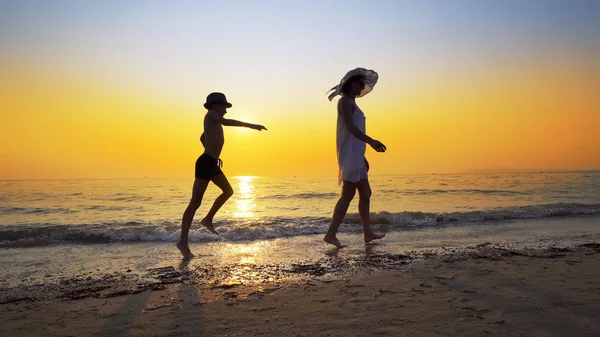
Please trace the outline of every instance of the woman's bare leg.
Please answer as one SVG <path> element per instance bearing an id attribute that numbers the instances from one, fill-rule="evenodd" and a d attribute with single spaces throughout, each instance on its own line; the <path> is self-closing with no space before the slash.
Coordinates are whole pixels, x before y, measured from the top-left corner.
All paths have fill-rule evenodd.
<path id="1" fill-rule="evenodd" d="M 335 207 L 329 229 L 327 233 L 324 238 L 324 241 L 333 245 L 339 248 L 342 247 L 340 242 L 336 236 L 338 230 L 347 212 L 349 205 L 356 193 L 357 184 L 345 181 L 344 181 L 342 190 L 342 194 Z"/>
<path id="2" fill-rule="evenodd" d="M 372 231 L 370 219 L 370 204 L 371 190 L 370 185 L 368 179 L 364 179 L 359 181 L 358 185 L 359 197 L 359 204 L 358 208 L 364 233 L 364 242 L 370 242 L 374 240 L 383 238 L 386 234 L 376 234 Z"/>

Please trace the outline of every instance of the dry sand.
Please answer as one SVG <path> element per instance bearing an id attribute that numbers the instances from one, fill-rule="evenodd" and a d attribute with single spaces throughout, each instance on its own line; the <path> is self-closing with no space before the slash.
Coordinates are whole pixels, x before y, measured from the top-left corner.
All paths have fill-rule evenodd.
<path id="1" fill-rule="evenodd" d="M 524 251 L 504 250 L 482 245 L 461 253 L 418 259 L 394 270 L 372 270 L 366 275 L 324 277 L 310 277 L 294 281 L 230 286 L 199 284 L 187 281 L 127 295 L 97 298 L 99 293 L 76 300 L 62 298 L 22 299 L 0 305 L 0 336 L 385 336 L 600 336 L 600 244 L 591 243 L 567 249 L 560 248 Z"/>

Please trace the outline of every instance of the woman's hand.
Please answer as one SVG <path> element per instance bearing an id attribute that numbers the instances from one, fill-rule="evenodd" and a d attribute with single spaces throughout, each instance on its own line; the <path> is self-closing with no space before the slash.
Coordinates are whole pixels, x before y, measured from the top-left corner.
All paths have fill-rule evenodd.
<path id="1" fill-rule="evenodd" d="M 385 145 L 379 141 L 377 140 L 372 139 L 368 144 L 376 151 L 379 152 L 385 152 L 387 149 Z"/>

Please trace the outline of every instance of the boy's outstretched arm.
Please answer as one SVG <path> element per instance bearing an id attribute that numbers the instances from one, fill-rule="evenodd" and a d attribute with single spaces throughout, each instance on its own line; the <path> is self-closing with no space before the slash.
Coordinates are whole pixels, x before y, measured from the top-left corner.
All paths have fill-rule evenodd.
<path id="1" fill-rule="evenodd" d="M 248 123 L 236 120 L 231 119 L 227 119 L 222 116 L 218 113 L 213 111 L 209 111 L 209 115 L 216 121 L 225 126 L 247 127 L 248 128 L 254 129 L 259 131 L 264 130 L 268 130 L 263 125 Z"/>

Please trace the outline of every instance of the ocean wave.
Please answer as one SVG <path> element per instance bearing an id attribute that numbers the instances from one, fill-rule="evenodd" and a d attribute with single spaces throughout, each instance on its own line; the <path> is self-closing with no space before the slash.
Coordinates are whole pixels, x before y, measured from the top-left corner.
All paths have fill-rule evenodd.
<path id="1" fill-rule="evenodd" d="M 59 207 L 51 208 L 27 207 L 12 207 L 0 206 L 0 213 L 9 214 L 57 214 L 75 213 L 78 211 L 72 209 Z"/>
<path id="2" fill-rule="evenodd" d="M 406 196 L 425 195 L 441 195 L 445 194 L 460 195 L 488 195 L 510 196 L 533 195 L 541 191 L 528 190 L 522 191 L 515 190 L 497 189 L 441 189 L 384 189 L 379 192 L 384 193 L 389 193 Z M 295 199 L 328 198 L 334 198 L 339 197 L 339 193 L 333 193 L 309 193 L 287 194 L 277 194 L 261 196 L 257 199 Z M 444 186 L 448 184 L 441 183 L 440 186 Z M 554 191 L 545 191 L 549 193 Z"/>
<path id="3" fill-rule="evenodd" d="M 395 193 L 401 195 L 411 196 L 418 195 L 437 195 L 446 194 L 469 195 L 492 195 L 507 196 L 528 195 L 532 195 L 536 193 L 533 191 L 526 191 L 506 190 L 484 189 L 399 189 L 387 189 L 380 192 L 387 193 Z"/>
<path id="4" fill-rule="evenodd" d="M 133 195 L 135 196 L 126 196 L 110 199 L 111 201 L 115 201 L 134 202 L 143 202 L 152 201 L 153 199 L 152 197 L 146 196 L 137 196 Z"/>
<path id="5" fill-rule="evenodd" d="M 94 224 L 60 224 L 14 225 L 0 227 L 0 248 L 44 246 L 48 245 L 69 243 L 80 244 L 101 244 L 115 242 L 157 242 L 161 241 L 174 242 L 179 238 L 181 223 L 177 220 L 154 223 L 139 221 L 117 222 Z M 479 211 L 470 211 L 445 213 L 417 212 L 400 212 L 396 213 L 382 212 L 374 213 L 371 218 L 377 229 L 384 229 L 388 231 L 398 231 L 442 225 L 446 223 L 461 224 L 474 224 L 504 220 L 537 219 L 560 216 L 564 217 L 590 215 L 600 215 L 600 204 L 562 204 L 553 204 L 502 208 Z M 190 233 L 190 240 L 194 242 L 260 240 L 314 234 L 323 234 L 327 231 L 330 217 L 266 217 L 255 219 L 231 219 L 216 222 L 216 226 L 222 235 L 218 236 L 210 234 L 195 222 Z M 350 225 L 340 227 L 342 232 L 361 232 L 360 219 L 359 214 L 348 214 L 343 222 Z"/>
<path id="6" fill-rule="evenodd" d="M 340 195 L 337 193 L 299 193 L 295 194 L 279 194 L 267 195 L 256 198 L 258 199 L 296 199 L 329 198 L 334 198 Z"/>

